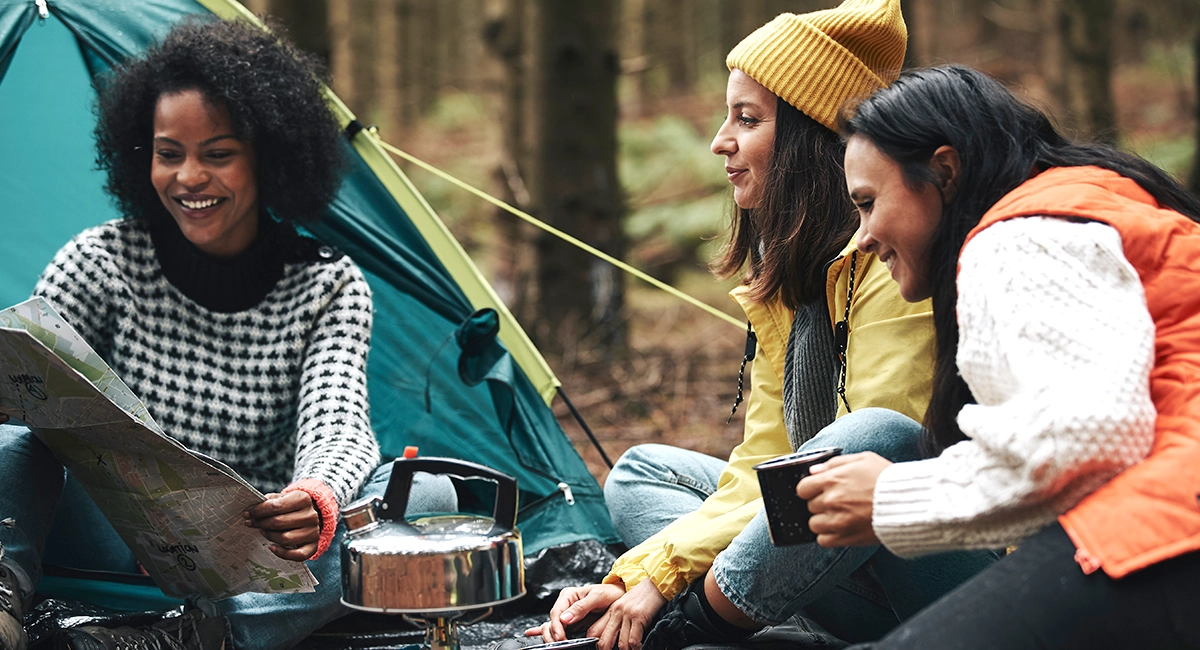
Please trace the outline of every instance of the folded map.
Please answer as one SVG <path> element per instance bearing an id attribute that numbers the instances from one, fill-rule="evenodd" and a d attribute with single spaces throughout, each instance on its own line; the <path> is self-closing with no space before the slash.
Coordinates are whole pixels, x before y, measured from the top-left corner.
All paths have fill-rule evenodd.
<path id="1" fill-rule="evenodd" d="M 153 419 L 145 405 L 45 299 L 34 298 L 0 312 L 0 411 L 27 424 L 86 490 L 164 593 L 177 598 L 196 593 L 218 600 L 246 592 L 311 592 L 317 581 L 305 564 L 275 557 L 261 531 L 243 526 L 241 513 L 265 497 L 225 464 L 189 449 L 167 435 Z"/>

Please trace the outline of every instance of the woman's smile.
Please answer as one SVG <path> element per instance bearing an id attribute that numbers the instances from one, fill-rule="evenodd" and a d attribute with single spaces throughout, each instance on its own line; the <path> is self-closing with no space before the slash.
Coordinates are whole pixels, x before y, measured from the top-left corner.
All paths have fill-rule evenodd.
<path id="1" fill-rule="evenodd" d="M 845 171 L 849 193 L 860 214 L 861 224 L 858 246 L 860 251 L 873 253 L 885 264 L 900 287 L 900 293 L 905 300 L 915 302 L 928 298 L 931 292 L 929 280 L 929 252 L 934 233 L 940 220 L 943 206 L 942 192 L 931 183 L 911 184 L 904 176 L 901 166 L 883 153 L 869 140 L 862 136 L 853 136 L 848 140 L 845 156 Z"/>
<path id="2" fill-rule="evenodd" d="M 199 90 L 190 89 L 160 96 L 155 112 L 151 180 L 164 206 L 187 239 L 203 252 L 214 257 L 232 257 L 245 250 L 256 238 L 258 231 L 258 203 L 256 165 L 256 151 L 253 144 L 238 137 L 233 130 L 228 112 L 224 106 L 210 102 Z"/>
<path id="3" fill-rule="evenodd" d="M 727 180 L 734 186 L 734 201 L 740 208 L 751 209 L 758 206 L 771 162 L 775 136 L 776 96 L 763 86 L 740 70 L 735 69 L 730 72 L 727 87 L 727 117 L 715 136 L 711 146 L 712 153 L 726 157 Z"/>

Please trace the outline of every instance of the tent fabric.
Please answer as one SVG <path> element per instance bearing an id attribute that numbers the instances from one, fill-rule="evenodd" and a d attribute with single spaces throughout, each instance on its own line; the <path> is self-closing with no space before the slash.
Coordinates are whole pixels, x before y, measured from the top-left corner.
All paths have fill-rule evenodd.
<path id="1" fill-rule="evenodd" d="M 499 334 L 500 339 L 548 405 L 561 385 L 524 331 L 471 261 L 461 246 L 381 145 L 378 136 L 370 131 L 358 131 L 352 145 L 362 159 L 388 189 L 410 221 L 417 229 L 470 302 L 477 308 L 494 308 L 504 326 Z M 242 19 L 258 23 L 257 18 L 234 0 L 197 0 L 201 4 L 223 19 Z M 348 126 L 355 117 L 339 99 L 327 89 L 330 105 L 344 126 Z"/>
<path id="2" fill-rule="evenodd" d="M 547 404 L 559 383 L 535 348 L 462 249 L 408 179 L 379 146 L 376 134 L 363 130 L 347 142 L 348 173 L 326 220 L 311 228 L 314 235 L 346 252 L 362 268 L 374 292 L 376 322 L 368 371 L 373 426 L 386 456 L 400 456 L 407 445 L 417 445 L 422 456 L 450 456 L 483 464 L 518 478 L 520 489 L 519 523 L 527 555 L 554 545 L 589 539 L 611 544 L 617 541 L 598 485 L 569 442 Z M 254 19 L 232 0 L 48 0 L 50 17 L 39 20 L 34 0 L 0 0 L 0 191 L 2 231 L 9 245 L 0 259 L 0 307 L 26 299 L 40 271 L 68 239 L 85 228 L 119 216 L 103 190 L 103 175 L 94 168 L 92 77 L 161 38 L 173 24 L 194 13 Z M 331 92 L 328 98 L 344 125 L 354 117 Z M 478 318 L 494 324 L 495 333 L 478 338 Z M 464 358 L 458 339 L 479 341 Z M 473 369 L 460 378 L 459 366 Z"/>

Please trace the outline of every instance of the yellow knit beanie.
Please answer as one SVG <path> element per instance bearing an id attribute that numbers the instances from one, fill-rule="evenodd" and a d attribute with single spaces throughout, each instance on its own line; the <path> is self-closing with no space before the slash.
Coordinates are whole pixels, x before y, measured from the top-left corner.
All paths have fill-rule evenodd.
<path id="1" fill-rule="evenodd" d="M 900 9 L 900 0 L 846 0 L 837 8 L 797 15 L 785 12 L 753 32 L 731 50 L 726 60 L 728 68 L 740 70 L 807 115 L 832 130 L 836 130 L 837 112 L 847 99 L 868 95 L 896 80 L 902 66 L 906 47 L 907 31 Z"/>

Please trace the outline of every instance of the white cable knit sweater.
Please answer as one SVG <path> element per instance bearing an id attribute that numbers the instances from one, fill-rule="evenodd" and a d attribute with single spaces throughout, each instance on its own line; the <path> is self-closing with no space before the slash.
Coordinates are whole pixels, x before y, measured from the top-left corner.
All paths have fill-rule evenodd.
<path id="1" fill-rule="evenodd" d="M 1003 221 L 982 231 L 964 247 L 960 259 L 958 314 L 960 337 L 956 364 L 978 403 L 964 407 L 957 419 L 968 440 L 952 446 L 936 459 L 890 465 L 881 475 L 875 489 L 873 527 L 880 540 L 894 553 L 905 556 L 967 548 L 998 548 L 1013 544 L 1044 527 L 1106 481 L 1148 455 L 1154 436 L 1155 410 L 1149 394 L 1149 374 L 1154 362 L 1154 330 L 1138 274 L 1125 258 L 1118 232 L 1105 224 L 1036 217 Z"/>

